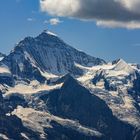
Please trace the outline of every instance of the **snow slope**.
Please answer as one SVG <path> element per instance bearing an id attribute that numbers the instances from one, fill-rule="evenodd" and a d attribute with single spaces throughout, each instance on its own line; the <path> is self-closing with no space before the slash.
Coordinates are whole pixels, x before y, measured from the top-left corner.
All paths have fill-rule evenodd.
<path id="1" fill-rule="evenodd" d="M 1 66 L 0 69 L 0 73 L 1 77 L 3 75 L 11 75 L 11 73 L 8 67 L 6 66 Z"/>
<path id="2" fill-rule="evenodd" d="M 102 135 L 102 134 L 94 129 L 92 129 L 84 127 L 78 123 L 78 122 L 67 119 L 64 119 L 50 114 L 46 112 L 43 112 L 37 111 L 31 108 L 24 108 L 20 106 L 18 106 L 17 109 L 16 109 L 11 113 L 18 116 L 23 121 L 25 126 L 29 128 L 30 128 L 35 131 L 40 132 L 41 135 L 45 137 L 44 134 L 45 136 L 44 128 L 46 127 L 50 128 L 54 126 L 51 126 L 51 121 L 55 121 L 59 124 L 60 124 L 65 127 L 68 128 L 74 129 L 75 130 L 79 132 L 80 133 L 82 133 L 89 136 L 94 136 L 101 137 Z"/>

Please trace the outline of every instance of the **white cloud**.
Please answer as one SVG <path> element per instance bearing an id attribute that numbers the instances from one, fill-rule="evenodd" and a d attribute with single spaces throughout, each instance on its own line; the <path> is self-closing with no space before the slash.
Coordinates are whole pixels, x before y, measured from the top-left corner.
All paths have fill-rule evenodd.
<path id="1" fill-rule="evenodd" d="M 40 0 L 40 3 L 42 11 L 46 11 L 50 13 L 51 15 L 64 16 L 70 16 L 76 12 L 78 8 L 79 2 L 75 0 Z"/>
<path id="2" fill-rule="evenodd" d="M 45 24 L 48 23 L 51 25 L 57 25 L 63 22 L 58 18 L 52 18 L 49 20 L 45 20 L 44 22 Z"/>
<path id="3" fill-rule="evenodd" d="M 40 0 L 40 2 L 41 10 L 44 12 L 48 12 L 49 14 L 54 16 L 71 17 L 87 20 L 92 20 L 96 22 L 97 24 L 98 25 L 108 27 L 120 27 L 133 29 L 136 28 L 140 28 L 140 0 Z"/>
<path id="4" fill-rule="evenodd" d="M 111 22 L 111 20 L 107 21 L 101 20 L 97 20 L 96 23 L 97 26 L 99 26 L 111 28 L 119 28 L 120 27 L 130 29 L 140 29 L 140 22 L 134 21 L 127 22 L 115 21 L 112 20 Z"/>

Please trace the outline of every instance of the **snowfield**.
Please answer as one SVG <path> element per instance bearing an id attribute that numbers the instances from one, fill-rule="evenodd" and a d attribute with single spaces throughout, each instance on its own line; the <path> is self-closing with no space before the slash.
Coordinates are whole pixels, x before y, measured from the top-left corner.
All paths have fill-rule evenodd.
<path id="1" fill-rule="evenodd" d="M 53 85 L 51 85 L 41 84 L 36 81 L 32 81 L 29 85 L 27 84 L 23 84 L 25 83 L 18 84 L 14 87 L 9 87 L 7 92 L 6 92 L 5 96 L 8 96 L 14 93 L 16 93 L 24 95 L 31 95 L 44 91 L 48 91 L 60 88 L 63 84 L 64 83 Z"/>
<path id="2" fill-rule="evenodd" d="M 4 65 L 2 66 L 0 66 L 0 76 L 7 76 L 11 75 L 11 73 L 8 67 Z"/>
<path id="3" fill-rule="evenodd" d="M 32 108 L 24 108 L 20 106 L 18 106 L 17 109 L 15 109 L 12 113 L 12 115 L 17 115 L 23 122 L 26 127 L 30 128 L 34 131 L 38 132 L 43 136 L 41 137 L 45 137 L 44 127 L 45 128 L 50 128 L 52 127 L 50 123 L 51 121 L 55 121 L 59 124 L 60 124 L 65 127 L 68 128 L 72 128 L 74 130 L 79 131 L 77 132 L 82 133 L 88 136 L 96 136 L 101 137 L 102 135 L 101 133 L 93 129 L 88 128 L 81 125 L 79 123 L 72 120 L 66 119 L 61 118 L 50 114 L 46 112 L 37 111 Z"/>

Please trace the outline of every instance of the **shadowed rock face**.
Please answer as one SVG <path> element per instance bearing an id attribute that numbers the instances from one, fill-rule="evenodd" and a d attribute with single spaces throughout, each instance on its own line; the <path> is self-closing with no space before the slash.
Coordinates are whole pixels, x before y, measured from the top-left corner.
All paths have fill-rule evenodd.
<path id="1" fill-rule="evenodd" d="M 126 140 L 131 140 L 133 139 L 132 132 L 133 128 L 130 126 L 121 122 L 114 117 L 111 111 L 106 104 L 106 103 L 94 95 L 91 95 L 91 94 L 88 90 L 83 87 L 74 79 L 70 76 L 69 76 L 60 90 L 55 90 L 50 93 L 50 94 L 42 96 L 41 98 L 47 105 L 50 112 L 56 115 L 60 116 L 64 118 L 67 118 L 79 121 L 82 124 L 89 127 L 98 128 L 96 129 L 106 135 L 106 139 L 110 139 L 111 138 L 114 140 L 123 140 L 128 139 Z M 117 135 L 121 133 L 123 135 Z"/>
<path id="2" fill-rule="evenodd" d="M 133 80 L 133 87 L 128 90 L 128 92 L 131 96 L 132 94 L 132 96 L 138 104 L 139 102 L 140 104 L 140 73 L 138 72 L 136 72 L 135 75 L 136 78 Z M 139 111 L 140 113 L 140 106 L 137 106 L 137 108 Z"/>
<path id="3" fill-rule="evenodd" d="M 51 128 L 49 129 L 45 129 L 46 134 L 47 132 L 48 138 L 50 140 L 83 140 L 81 139 L 88 140 L 103 140 L 107 139 L 103 136 L 99 137 L 95 136 L 87 136 L 81 133 L 76 132 L 76 131 L 69 128 L 66 128 L 57 123 L 58 122 L 53 121 L 52 123 L 51 121 L 51 125 L 53 126 L 52 130 Z"/>
<path id="4" fill-rule="evenodd" d="M 5 114 L 10 110 L 11 110 L 10 106 L 14 106 L 13 107 L 15 106 L 12 104 L 12 100 L 13 100 L 13 104 L 14 102 L 15 99 L 14 99 L 10 100 L 11 103 L 8 103 L 10 102 L 4 100 L 1 93 L 0 94 L 0 134 L 6 135 L 10 140 L 27 140 L 23 137 L 22 137 L 21 133 L 22 133 L 26 134 L 29 138 L 33 138 L 33 140 L 41 140 L 39 136 L 40 135 L 27 128 L 23 126 L 22 122 L 18 117 L 14 115 L 8 116 Z"/>
<path id="5" fill-rule="evenodd" d="M 14 84 L 14 78 L 11 76 L 3 76 L 5 75 L 1 76 L 0 74 L 0 84 L 5 84 L 9 86 L 13 86 Z"/>
<path id="6" fill-rule="evenodd" d="M 25 80 L 29 79 L 31 80 L 35 79 L 42 83 L 46 80 L 45 79 L 41 74 L 38 68 L 37 68 L 33 65 L 32 64 L 29 60 L 24 54 L 22 49 L 19 47 L 18 49 L 13 52 L 12 52 L 6 57 L 2 60 L 1 65 L 4 65 L 2 64 L 7 65 L 10 70 L 13 76 L 14 75 L 14 80 L 20 79 Z"/>
<path id="7" fill-rule="evenodd" d="M 18 118 L 16 117 L 18 116 L 12 116 L 0 115 L 0 123 L 1 121 L 0 133 L 6 135 L 7 137 L 11 139 L 17 140 L 24 139 L 22 140 L 26 139 L 22 137 L 21 134 L 21 133 L 25 133 L 28 137 L 33 138 L 35 140 L 40 140 L 39 135 L 36 133 L 27 128 L 24 127 L 20 119 Z"/>

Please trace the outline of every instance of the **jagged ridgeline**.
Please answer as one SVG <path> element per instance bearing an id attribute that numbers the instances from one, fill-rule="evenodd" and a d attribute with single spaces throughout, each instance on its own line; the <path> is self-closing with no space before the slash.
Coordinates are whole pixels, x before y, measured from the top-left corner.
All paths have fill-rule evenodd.
<path id="1" fill-rule="evenodd" d="M 116 60 L 108 63 L 102 59 L 91 56 L 74 48 L 66 43 L 57 35 L 47 30 L 46 30 L 36 37 L 27 37 L 19 42 L 7 56 L 0 53 L 0 140 L 79 140 L 140 140 L 140 66 L 136 64 L 130 64 L 121 59 Z"/>

